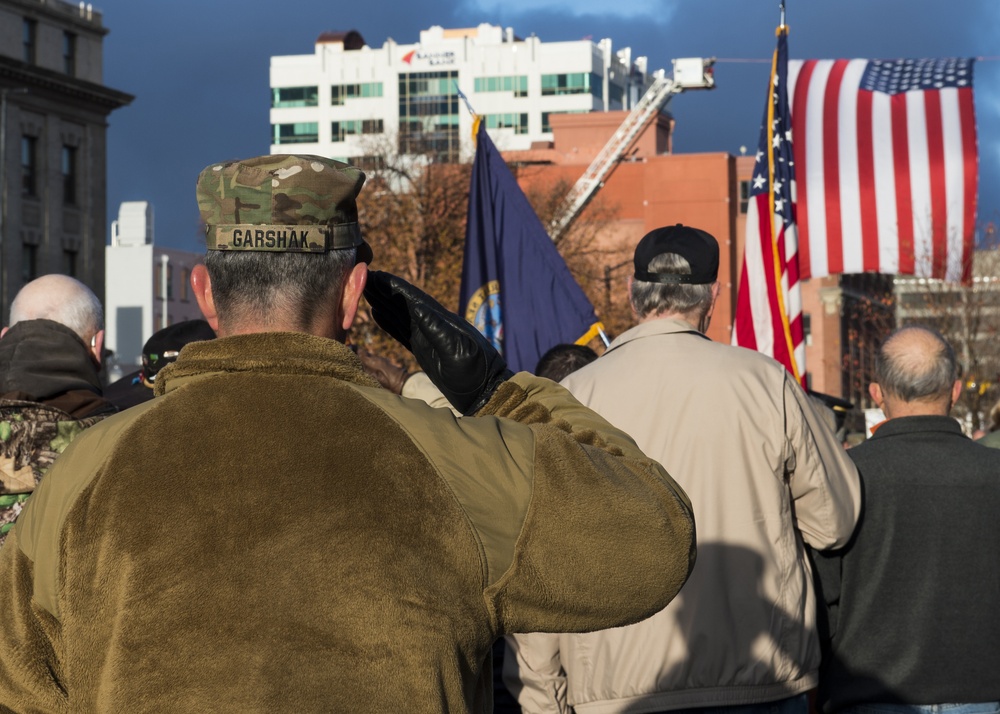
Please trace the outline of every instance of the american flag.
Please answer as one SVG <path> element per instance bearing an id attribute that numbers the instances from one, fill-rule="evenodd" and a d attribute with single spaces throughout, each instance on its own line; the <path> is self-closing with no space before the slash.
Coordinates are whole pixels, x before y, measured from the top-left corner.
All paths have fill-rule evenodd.
<path id="1" fill-rule="evenodd" d="M 746 242 L 732 340 L 733 344 L 757 350 L 780 361 L 798 381 L 803 379 L 805 358 L 803 340 L 801 294 L 799 283 L 795 172 L 792 140 L 794 132 L 789 111 L 787 43 L 787 26 L 782 25 L 778 30 L 777 46 L 773 57 L 768 99 L 758 146 L 747 211 Z"/>
<path id="2" fill-rule="evenodd" d="M 973 59 L 952 58 L 889 60 L 809 60 L 788 63 L 788 90 L 792 100 L 792 130 L 798 139 L 793 156 L 798 177 L 797 207 L 800 231 L 800 263 L 802 279 L 840 273 L 876 272 L 969 281 L 976 209 L 978 159 L 973 98 Z"/>

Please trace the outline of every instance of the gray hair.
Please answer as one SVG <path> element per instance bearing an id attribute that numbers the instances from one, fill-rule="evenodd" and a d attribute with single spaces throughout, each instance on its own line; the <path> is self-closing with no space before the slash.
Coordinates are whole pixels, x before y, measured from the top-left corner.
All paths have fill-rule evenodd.
<path id="1" fill-rule="evenodd" d="M 875 362 L 875 379 L 883 391 L 904 401 L 931 401 L 948 396 L 954 383 L 960 376 L 961 370 L 951 345 L 936 331 L 925 326 L 911 325 L 893 332 L 878 350 Z"/>
<path id="2" fill-rule="evenodd" d="M 103 327 L 104 314 L 100 300 L 85 284 L 69 276 L 58 274 L 49 274 L 27 283 L 15 296 L 10 309 L 10 327 L 25 320 L 46 319 L 59 323 L 72 330 L 85 342 L 89 342 Z"/>
<path id="3" fill-rule="evenodd" d="M 357 258 L 355 249 L 339 249 L 323 253 L 208 251 L 205 262 L 211 281 L 213 298 L 222 324 L 248 319 L 268 324 L 277 312 L 301 328 L 306 328 L 317 315 L 330 310 Z"/>
<path id="4" fill-rule="evenodd" d="M 640 318 L 663 313 L 694 314 L 695 322 L 700 322 L 712 305 L 712 284 L 665 284 L 634 280 L 631 289 L 631 299 L 633 307 Z M 674 253 L 663 253 L 652 259 L 648 268 L 649 272 L 673 274 L 691 274 L 690 263 L 683 257 Z"/>

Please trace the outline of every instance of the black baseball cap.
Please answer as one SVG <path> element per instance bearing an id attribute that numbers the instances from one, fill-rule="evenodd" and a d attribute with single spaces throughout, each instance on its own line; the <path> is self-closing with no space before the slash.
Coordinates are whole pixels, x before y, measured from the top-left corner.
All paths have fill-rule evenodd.
<path id="1" fill-rule="evenodd" d="M 680 224 L 656 229 L 646 234 L 636 247 L 634 257 L 635 279 L 644 282 L 671 284 L 708 284 L 716 281 L 719 267 L 719 249 L 717 240 L 707 232 Z M 655 257 L 669 253 L 677 254 L 686 259 L 691 269 L 691 274 L 661 273 L 649 273 L 649 264 Z"/>
<path id="2" fill-rule="evenodd" d="M 153 334 L 144 345 L 142 353 L 142 374 L 147 381 L 154 382 L 157 374 L 162 368 L 176 360 L 180 350 L 185 345 L 191 342 L 215 339 L 216 334 L 205 320 L 198 319 L 179 322 L 162 329 Z"/>

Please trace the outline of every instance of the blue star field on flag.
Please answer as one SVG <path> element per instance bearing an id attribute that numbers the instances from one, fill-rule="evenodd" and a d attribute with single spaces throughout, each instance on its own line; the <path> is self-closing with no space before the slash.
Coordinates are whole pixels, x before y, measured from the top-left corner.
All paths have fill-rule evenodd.
<path id="1" fill-rule="evenodd" d="M 777 51 L 778 55 L 777 70 L 770 90 L 771 100 L 774 106 L 771 132 L 767 128 L 768 114 L 765 110 L 750 192 L 750 197 L 771 192 L 769 158 L 773 167 L 774 215 L 781 216 L 785 226 L 794 222 L 793 189 L 793 141 L 787 89 L 787 36 L 783 34 L 778 37 Z"/>
<path id="2" fill-rule="evenodd" d="M 909 91 L 966 87 L 971 85 L 972 81 L 974 58 L 943 58 L 933 59 L 872 60 L 868 63 L 860 83 L 860 89 L 880 92 L 892 95 Z"/>

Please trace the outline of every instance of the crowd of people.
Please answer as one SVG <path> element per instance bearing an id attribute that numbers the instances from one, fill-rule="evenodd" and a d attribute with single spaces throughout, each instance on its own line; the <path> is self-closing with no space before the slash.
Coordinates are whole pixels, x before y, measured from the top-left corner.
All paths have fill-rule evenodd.
<path id="1" fill-rule="evenodd" d="M 69 276 L 46 275 L 21 289 L 0 340 L 0 712 L 337 711 L 773 714 L 983 714 L 1000 712 L 1000 581 L 991 547 L 1000 543 L 1000 451 L 971 441 L 948 415 L 961 389 L 960 369 L 951 346 L 929 327 L 909 326 L 894 332 L 880 348 L 870 395 L 886 417 L 864 444 L 846 450 L 822 410 L 780 364 L 756 352 L 713 342 L 705 336 L 718 296 L 719 246 L 711 234 L 682 224 L 652 230 L 636 245 L 629 296 L 636 323 L 599 355 L 585 346 L 559 344 L 543 356 L 534 374 L 509 372 L 501 354 L 470 325 L 400 277 L 368 269 L 375 253 L 357 225 L 357 199 L 365 178 L 356 168 L 321 157 L 286 155 L 210 165 L 198 176 L 196 196 L 206 232 L 207 259 L 191 273 L 192 289 L 206 320 L 170 326 L 145 343 L 142 369 L 105 388 L 99 380 L 104 331 L 100 300 Z M 410 373 L 381 356 L 345 345 L 363 296 L 380 328 L 410 351 L 420 370 Z M 265 240 L 292 231 L 295 241 Z"/>

